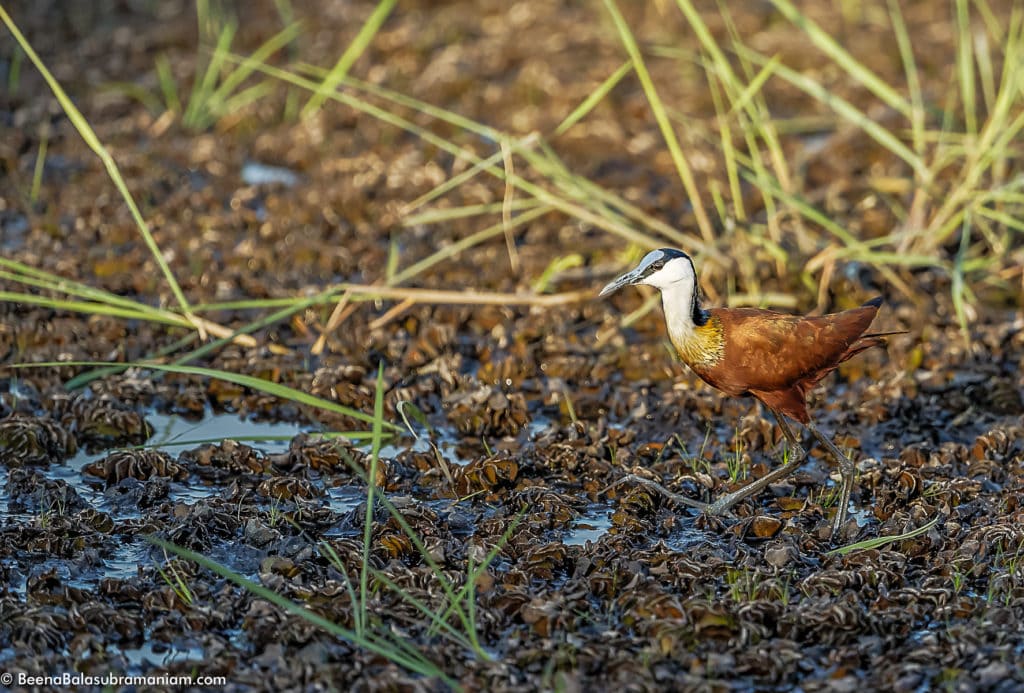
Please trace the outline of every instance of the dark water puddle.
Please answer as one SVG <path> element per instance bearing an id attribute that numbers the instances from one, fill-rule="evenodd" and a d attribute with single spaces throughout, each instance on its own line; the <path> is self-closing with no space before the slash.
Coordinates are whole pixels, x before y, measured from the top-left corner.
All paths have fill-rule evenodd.
<path id="1" fill-rule="evenodd" d="M 132 527 L 150 511 L 136 505 L 131 496 L 117 493 L 125 485 L 149 483 L 128 479 L 109 487 L 104 480 L 84 472 L 88 465 L 104 459 L 116 450 L 110 449 L 94 453 L 83 448 L 63 463 L 36 469 L 46 479 L 64 481 L 85 505 L 110 517 L 115 524 L 103 551 L 92 561 L 55 560 L 38 563 L 30 570 L 12 572 L 9 589 L 25 598 L 29 577 L 42 571 L 54 571 L 64 584 L 88 590 L 93 589 L 104 579 L 132 580 L 161 561 L 160 552 Z M 145 418 L 154 431 L 143 447 L 162 451 L 173 457 L 207 444 L 218 444 L 226 440 L 242 442 L 265 456 L 287 452 L 295 436 L 310 433 L 310 427 L 289 423 L 253 421 L 228 414 L 211 414 L 198 421 L 148 411 Z M 476 459 L 459 454 L 457 436 L 433 430 L 429 436 L 424 431 L 418 436 L 389 441 L 380 450 L 380 458 L 393 459 L 409 453 L 431 453 L 434 448 L 449 462 L 464 466 Z M 319 504 L 341 518 L 348 515 L 366 501 L 366 487 L 346 474 L 340 477 L 314 474 L 315 483 L 322 490 Z M 157 502 L 191 507 L 225 493 L 226 483 L 207 484 L 193 476 L 184 480 L 168 480 L 165 496 Z M 40 527 L 51 513 L 55 516 L 73 511 L 62 508 L 12 508 L 9 485 L 0 483 L 0 526 L 17 531 L 21 528 Z M 135 664 L 191 658 L 197 653 L 187 648 L 156 652 L 147 646 L 134 650 L 124 650 L 125 656 Z M 445 516 L 455 512 L 451 499 L 439 500 L 411 498 L 409 502 Z M 595 540 L 608 526 L 608 508 L 594 509 L 599 529 L 592 530 Z M 244 562 L 251 557 L 232 549 L 221 559 L 229 566 L 242 555 Z M 467 517 L 464 521 L 466 531 L 471 532 L 476 520 Z M 587 532 L 585 517 L 578 528 L 580 532 Z M 270 501 L 285 508 L 291 501 Z"/>
<path id="2" fill-rule="evenodd" d="M 226 439 L 244 442 L 267 455 L 286 451 L 292 438 L 306 431 L 300 424 L 250 421 L 230 414 L 212 414 L 199 421 L 185 419 L 179 416 L 150 413 L 146 418 L 155 431 L 143 447 L 161 450 L 174 457 L 185 451 L 209 443 L 219 443 Z M 86 466 L 109 455 L 113 450 L 91 453 L 83 449 L 62 465 L 54 465 L 45 471 L 46 476 L 66 481 L 91 506 L 111 513 L 115 520 L 139 517 L 138 512 L 117 511 L 104 495 L 102 482 L 82 472 Z M 183 483 L 172 483 L 169 494 L 171 500 L 190 504 L 217 494 L 220 487 Z M 6 510 L 6 496 L 0 489 L 0 510 Z"/>
<path id="3" fill-rule="evenodd" d="M 611 526 L 611 516 L 612 510 L 608 505 L 601 503 L 593 503 L 574 521 L 568 533 L 564 535 L 562 540 L 565 545 L 574 546 L 584 546 L 588 541 L 595 543 L 607 534 Z"/>
<path id="4" fill-rule="evenodd" d="M 877 522 L 874 515 L 872 506 L 861 506 L 851 503 L 849 510 L 849 517 L 855 520 L 859 529 Z"/>
<path id="5" fill-rule="evenodd" d="M 718 536 L 709 532 L 695 528 L 692 522 L 687 522 L 680 525 L 664 542 L 667 547 L 674 551 L 682 553 L 687 553 L 691 550 L 701 545 L 712 543 L 718 540 Z"/>
<path id="6" fill-rule="evenodd" d="M 394 459 L 404 452 L 409 451 L 419 453 L 426 453 L 431 451 L 432 445 L 436 445 L 452 461 L 462 465 L 468 464 L 468 460 L 463 460 L 455 453 L 454 442 L 435 436 L 419 435 L 412 439 L 411 445 L 384 444 L 380 447 L 379 456 L 385 459 Z"/>
<path id="7" fill-rule="evenodd" d="M 121 654 L 128 663 L 128 669 L 124 673 L 130 675 L 141 675 L 155 667 L 166 667 L 173 664 L 193 660 L 198 662 L 204 660 L 205 652 L 201 646 L 154 641 L 141 643 L 138 647 L 123 647 L 115 642 L 107 643 L 104 652 L 95 654 L 102 655 L 105 660 L 112 655 Z M 13 648 L 0 649 L 0 661 L 4 661 L 16 655 Z M 82 660 L 89 660 L 93 653 L 87 651 L 81 654 Z"/>
<path id="8" fill-rule="evenodd" d="M 587 542 L 596 543 L 608 535 L 612 527 L 612 515 L 614 508 L 604 503 L 591 503 L 580 516 L 575 519 L 570 529 L 561 539 L 566 546 L 585 546 Z M 669 536 L 660 538 L 650 537 L 651 545 L 662 542 L 674 551 L 685 552 L 699 545 L 714 541 L 717 535 L 693 527 L 692 517 L 681 519 Z"/>
<path id="9" fill-rule="evenodd" d="M 23 248 L 31 227 L 30 221 L 25 215 L 12 211 L 0 212 L 0 247 L 3 251 L 12 253 Z"/>
<path id="10" fill-rule="evenodd" d="M 144 447 L 162 450 L 173 456 L 208 442 L 220 442 L 225 439 L 243 441 L 266 455 L 287 451 L 291 440 L 306 429 L 296 424 L 249 421 L 229 414 L 211 415 L 199 421 L 187 420 L 177 416 L 149 413 L 146 420 L 154 427 L 154 433 Z M 32 572 L 53 569 L 70 586 L 91 589 L 103 578 L 133 579 L 141 568 L 153 564 L 152 546 L 141 536 L 122 537 L 115 549 L 103 554 L 97 565 L 86 566 L 63 560 L 37 564 Z M 107 514 L 116 522 L 142 518 L 145 512 L 130 503 L 119 503 L 110 497 L 103 481 L 84 473 L 86 466 L 109 455 L 113 450 L 91 453 L 81 448 L 78 453 L 66 462 L 39 469 L 46 478 L 63 481 L 90 507 Z M 0 485 L 0 527 L 43 526 L 50 516 L 63 514 L 66 510 L 58 507 L 12 511 L 8 483 Z M 221 493 L 223 486 L 186 482 L 170 482 L 167 497 L 171 502 L 191 505 Z M 329 507 L 336 512 L 344 512 L 358 505 L 366 493 L 358 488 L 343 486 L 327 489 Z M 9 584 L 17 594 L 25 595 L 27 574 L 22 574 Z"/>
<path id="11" fill-rule="evenodd" d="M 130 664 L 129 673 L 140 674 L 153 666 L 168 666 L 172 664 L 191 660 L 200 661 L 204 659 L 204 648 L 194 645 L 186 645 L 177 643 L 145 642 L 134 648 L 121 648 L 114 644 L 109 645 L 110 649 L 123 655 Z"/>
<path id="12" fill-rule="evenodd" d="M 225 439 L 247 442 L 265 453 L 277 453 L 286 451 L 291 439 L 308 429 L 297 424 L 246 420 L 230 414 L 212 414 L 199 421 L 190 421 L 174 415 L 149 414 L 146 419 L 154 426 L 154 435 L 146 442 L 146 447 L 155 447 L 174 456 L 185 450 L 210 442 L 219 442 Z"/>
<path id="13" fill-rule="evenodd" d="M 473 445 L 467 445 L 466 440 L 461 438 L 449 428 L 433 428 L 429 430 L 413 424 L 413 429 L 405 429 L 403 436 L 396 442 L 386 442 L 380 447 L 379 456 L 385 459 L 395 459 L 404 453 L 430 453 L 436 449 L 437 453 L 447 461 L 463 468 L 475 460 L 475 454 L 471 451 L 479 447 L 482 453 L 484 446 L 478 441 L 472 441 Z"/>
<path id="14" fill-rule="evenodd" d="M 121 545 L 115 555 L 108 556 L 104 560 L 103 577 L 126 580 L 136 577 L 139 573 L 141 567 L 154 564 L 149 554 L 153 548 L 151 544 L 142 537 L 138 537 Z"/>
<path id="15" fill-rule="evenodd" d="M 367 495 L 364 488 L 355 486 L 349 485 L 330 486 L 326 489 L 327 499 L 327 506 L 334 512 L 340 514 L 348 513 L 357 507 L 366 499 Z"/>

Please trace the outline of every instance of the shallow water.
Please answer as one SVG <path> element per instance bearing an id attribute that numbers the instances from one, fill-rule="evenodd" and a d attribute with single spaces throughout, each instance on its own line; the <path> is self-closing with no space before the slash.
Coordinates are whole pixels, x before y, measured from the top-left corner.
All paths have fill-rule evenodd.
<path id="1" fill-rule="evenodd" d="M 192 660 L 201 661 L 204 657 L 204 648 L 194 645 L 183 645 L 175 643 L 151 642 L 145 642 L 137 647 L 129 648 L 120 648 L 115 645 L 111 647 L 115 652 L 120 651 L 126 658 L 132 667 L 130 673 L 138 673 L 149 670 L 152 665 L 165 667 L 172 664 Z"/>
<path id="2" fill-rule="evenodd" d="M 146 443 L 146 447 L 156 448 L 175 456 L 185 450 L 207 443 L 218 443 L 226 439 L 245 442 L 267 454 L 286 451 L 293 437 L 304 432 L 308 432 L 308 428 L 294 423 L 255 421 L 230 414 L 217 414 L 210 412 L 199 421 L 192 421 L 176 415 L 148 414 L 146 418 L 154 426 L 154 434 Z"/>
<path id="3" fill-rule="evenodd" d="M 266 455 L 287 451 L 293 437 L 309 429 L 298 424 L 253 421 L 229 414 L 210 414 L 199 421 L 188 420 L 178 416 L 149 413 L 146 418 L 154 426 L 154 434 L 143 447 L 158 449 L 176 457 L 182 452 L 209 443 L 228 439 L 243 442 Z M 147 513 L 130 504 L 114 502 L 103 480 L 83 473 L 85 466 L 109 455 L 114 449 L 91 454 L 81 447 L 77 453 L 63 464 L 54 464 L 39 470 L 46 478 L 64 480 L 89 507 L 107 514 L 115 523 L 143 518 Z M 103 553 L 100 567 L 70 570 L 68 561 L 54 559 L 51 566 L 67 585 L 91 590 L 104 578 L 130 579 L 139 574 L 140 569 L 153 566 L 152 545 L 141 536 L 133 536 L 115 543 L 112 549 Z M 224 485 L 170 481 L 166 496 L 170 502 L 191 505 L 223 493 Z M 48 514 L 66 512 L 59 507 L 33 512 L 11 512 L 7 484 L 0 486 L 0 526 L 40 525 Z M 357 506 L 366 495 L 361 488 L 349 486 L 328 488 L 329 507 L 336 512 L 344 512 Z M 14 592 L 24 595 L 28 576 L 23 575 L 11 585 Z M 48 563 L 36 564 L 35 571 L 47 569 Z M 114 536 L 119 532 L 115 525 Z"/>
<path id="4" fill-rule="evenodd" d="M 569 531 L 563 536 L 562 541 L 565 545 L 576 546 L 583 546 L 588 542 L 597 542 L 607 534 L 612 525 L 611 518 L 612 509 L 608 505 L 601 503 L 589 504 L 585 511 L 574 521 Z"/>

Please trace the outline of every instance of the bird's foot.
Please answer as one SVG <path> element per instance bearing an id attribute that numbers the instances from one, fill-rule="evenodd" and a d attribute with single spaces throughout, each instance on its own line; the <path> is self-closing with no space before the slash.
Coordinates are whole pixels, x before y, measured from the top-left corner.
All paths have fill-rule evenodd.
<path id="1" fill-rule="evenodd" d="M 723 515 L 744 498 L 747 494 L 737 497 L 735 493 L 722 495 L 705 508 L 705 513 L 712 516 L 716 516 Z"/>
<path id="2" fill-rule="evenodd" d="M 605 491 L 626 482 L 631 482 L 644 485 L 656 491 L 668 499 L 671 503 L 695 508 L 699 510 L 706 511 L 709 506 L 705 503 L 691 499 L 668 489 L 661 484 L 653 480 L 634 474 L 628 474 L 607 487 Z"/>
<path id="3" fill-rule="evenodd" d="M 837 506 L 833 519 L 830 535 L 830 540 L 833 544 L 837 544 L 843 537 L 843 531 L 849 517 L 848 509 L 848 503 Z M 846 500 L 848 501 L 848 494 Z"/>

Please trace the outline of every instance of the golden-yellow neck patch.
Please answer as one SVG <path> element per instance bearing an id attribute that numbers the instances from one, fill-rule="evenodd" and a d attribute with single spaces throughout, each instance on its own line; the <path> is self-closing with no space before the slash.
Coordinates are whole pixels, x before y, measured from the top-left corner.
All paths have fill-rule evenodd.
<path id="1" fill-rule="evenodd" d="M 721 320 L 716 316 L 712 316 L 704 325 L 696 326 L 686 335 L 669 335 L 672 343 L 683 362 L 692 368 L 709 367 L 718 363 L 724 355 L 725 342 Z"/>

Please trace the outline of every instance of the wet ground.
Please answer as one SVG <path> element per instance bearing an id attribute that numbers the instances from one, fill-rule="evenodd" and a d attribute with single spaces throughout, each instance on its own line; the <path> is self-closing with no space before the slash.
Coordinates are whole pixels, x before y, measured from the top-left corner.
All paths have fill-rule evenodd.
<path id="1" fill-rule="evenodd" d="M 372 527 L 370 622 L 422 652 L 453 681 L 468 690 L 787 690 L 1016 690 L 1024 686 L 1024 375 L 1024 323 L 1013 295 L 980 287 L 966 340 L 959 330 L 943 272 L 900 273 L 910 293 L 893 288 L 876 267 L 838 265 L 820 307 L 837 310 L 884 293 L 876 329 L 908 331 L 839 369 L 812 396 L 814 417 L 858 460 L 851 519 L 837 544 L 828 538 L 838 474 L 817 449 L 793 477 L 715 520 L 672 505 L 646 487 L 616 482 L 633 472 L 705 501 L 767 472 L 780 458 L 781 432 L 751 400 L 727 400 L 698 381 L 671 355 L 658 310 L 622 326 L 644 297 L 638 291 L 550 306 L 420 304 L 389 312 L 397 301 L 359 302 L 314 354 L 332 306 L 315 307 L 256 333 L 258 347 L 226 346 L 200 363 L 268 379 L 371 413 L 378 367 L 383 369 L 385 419 L 401 424 L 400 403 L 412 402 L 426 418 L 385 441 L 376 483 L 424 545 L 379 506 Z M 0 369 L 0 671 L 39 674 L 124 672 L 223 675 L 234 689 L 441 689 L 445 687 L 331 635 L 206 569 L 153 546 L 150 535 L 196 551 L 348 628 L 358 616 L 344 576 L 359 573 L 369 448 L 325 433 L 368 430 L 367 423 L 206 378 L 133 369 L 69 391 L 64 384 L 89 368 Z M 303 295 L 342 281 L 381 282 L 395 253 L 402 268 L 482 227 L 480 219 L 404 227 L 402 207 L 460 170 L 450 156 L 339 105 L 304 123 L 290 117 L 286 89 L 198 133 L 103 85 L 129 81 L 158 92 L 153 60 L 165 52 L 177 77 L 189 77 L 196 54 L 192 8 L 173 4 L 101 3 L 50 23 L 45 8 L 13 8 L 16 20 L 111 149 L 186 294 L 194 303 Z M 355 73 L 517 134 L 549 130 L 621 63 L 622 53 L 597 7 L 532 3 L 420 4 L 395 11 Z M 4 257 L 153 304 L 174 302 L 120 198 L 27 64 L 17 89 L 4 93 L 0 161 L 6 182 L 0 217 Z M 516 233 L 516 267 L 500 235 L 420 274 L 410 284 L 437 289 L 526 292 L 554 258 L 580 252 L 583 265 L 553 275 L 551 291 L 596 290 L 622 266 L 623 240 L 550 212 Z M 638 88 L 620 86 L 581 129 L 556 143 L 569 166 L 682 229 L 694 222 Z M 0 301 L 0 352 L 5 363 L 139 360 L 184 337 L 183 329 Z M 866 235 L 879 221 L 857 176 L 877 165 L 878 152 L 827 136 L 792 146 L 826 207 Z M 795 298 L 794 310 L 813 310 L 818 300 L 795 269 L 812 251 L 795 242 L 788 274 L 769 253 L 723 231 L 724 260 L 707 261 L 702 279 L 714 302 L 735 292 L 772 291 Z M 331 65 L 373 6 L 310 2 L 293 8 L 307 20 L 301 58 Z M 478 653 L 436 631 L 413 602 L 444 608 L 438 570 L 456 587 L 497 546 L 497 556 L 474 582 Z M 248 11 L 236 50 L 251 50 L 282 26 L 272 2 Z M 629 19 L 655 43 L 682 35 L 677 11 L 654 7 Z M 482 177 L 446 198 L 451 206 L 501 202 L 504 185 Z M 846 554 L 828 552 L 850 542 L 900 534 L 933 523 L 915 538 Z M 254 310 L 227 309 L 206 317 L 236 328 L 257 316 Z M 908 9 L 908 21 L 921 32 L 939 22 L 923 2 Z M 437 126 L 446 135 L 489 156 L 496 145 Z M 744 33 L 770 27 L 768 9 L 744 15 Z M 29 191 L 42 140 L 48 147 L 37 199 Z M 687 100 L 694 117 L 709 115 L 709 95 Z M 778 29 L 763 34 L 773 46 L 793 41 Z M 740 255 L 764 265 L 750 275 Z"/>

